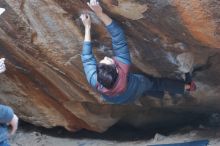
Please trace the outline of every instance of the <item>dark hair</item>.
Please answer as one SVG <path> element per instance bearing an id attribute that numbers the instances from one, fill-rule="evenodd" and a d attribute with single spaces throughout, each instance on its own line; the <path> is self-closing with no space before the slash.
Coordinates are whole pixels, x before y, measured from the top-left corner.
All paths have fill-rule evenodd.
<path id="1" fill-rule="evenodd" d="M 113 88 L 114 85 L 117 79 L 118 75 L 115 64 L 109 65 L 101 63 L 100 62 L 97 66 L 97 78 L 98 82 L 106 88 L 109 89 Z"/>

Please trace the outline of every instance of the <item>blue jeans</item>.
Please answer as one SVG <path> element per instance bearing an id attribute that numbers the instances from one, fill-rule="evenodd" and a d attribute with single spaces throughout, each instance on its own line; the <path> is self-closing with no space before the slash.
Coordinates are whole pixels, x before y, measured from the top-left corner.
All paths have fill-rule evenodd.
<path id="1" fill-rule="evenodd" d="M 166 91 L 172 94 L 184 94 L 184 91 L 185 81 L 175 79 L 161 78 L 156 78 L 150 77 L 152 78 L 148 78 L 152 83 L 152 87 L 147 91 L 151 91 L 162 92 Z"/>
<path id="2" fill-rule="evenodd" d="M 10 146 L 8 140 L 3 140 L 5 141 L 0 142 L 0 146 Z"/>

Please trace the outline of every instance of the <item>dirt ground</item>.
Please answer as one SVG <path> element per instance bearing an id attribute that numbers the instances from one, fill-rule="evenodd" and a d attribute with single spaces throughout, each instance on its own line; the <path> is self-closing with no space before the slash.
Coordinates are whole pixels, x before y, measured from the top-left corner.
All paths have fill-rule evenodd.
<path id="1" fill-rule="evenodd" d="M 153 138 L 130 141 L 129 140 L 125 141 L 108 140 L 96 138 L 83 137 L 83 136 L 77 138 L 65 137 L 61 137 L 53 136 L 53 134 L 46 134 L 38 131 L 32 130 L 29 131 L 20 129 L 17 132 L 10 140 L 12 146 L 145 146 L 153 144 L 161 144 L 178 143 L 191 141 L 208 139 L 209 141 L 209 146 L 220 146 L 220 128 L 206 128 L 202 126 L 198 128 L 194 129 L 184 128 L 177 132 L 179 133 L 173 133 L 167 136 L 162 135 L 157 133 Z"/>

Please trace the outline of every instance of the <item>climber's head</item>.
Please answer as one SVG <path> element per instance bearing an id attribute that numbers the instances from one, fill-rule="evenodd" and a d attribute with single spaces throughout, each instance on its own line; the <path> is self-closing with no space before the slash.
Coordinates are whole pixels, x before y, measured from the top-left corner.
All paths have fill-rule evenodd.
<path id="1" fill-rule="evenodd" d="M 111 89 L 114 85 L 117 79 L 118 75 L 118 74 L 115 63 L 113 59 L 108 57 L 103 57 L 105 58 L 101 60 L 97 66 L 97 78 L 98 82 L 106 88 L 109 89 Z"/>
<path id="2" fill-rule="evenodd" d="M 0 8 L 0 15 L 6 10 L 4 8 Z"/>

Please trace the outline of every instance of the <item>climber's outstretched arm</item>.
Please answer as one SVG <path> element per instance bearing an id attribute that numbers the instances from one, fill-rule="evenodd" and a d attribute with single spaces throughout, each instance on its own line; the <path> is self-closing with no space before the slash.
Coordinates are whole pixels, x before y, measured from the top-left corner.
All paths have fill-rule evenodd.
<path id="1" fill-rule="evenodd" d="M 81 17 L 80 17 L 84 25 L 85 29 L 85 34 L 83 46 L 81 57 L 82 63 L 83 63 L 84 71 L 86 75 L 87 80 L 92 87 L 95 88 L 97 81 L 96 64 L 96 60 L 93 54 L 91 40 L 91 23 L 90 16 L 87 14 L 82 14 Z"/>
<path id="2" fill-rule="evenodd" d="M 112 19 L 102 11 L 102 8 L 97 0 L 89 0 L 91 1 L 87 3 L 88 5 L 96 14 L 106 26 L 112 23 Z"/>
<path id="3" fill-rule="evenodd" d="M 120 26 L 107 15 L 103 12 L 101 7 L 98 1 L 96 0 L 89 0 L 91 1 L 87 3 L 88 5 L 96 14 L 102 21 L 106 26 L 107 29 L 110 34 L 112 39 L 113 51 L 115 58 L 119 61 L 125 64 L 131 64 L 130 54 L 129 51 L 126 39 L 123 31 Z"/>

